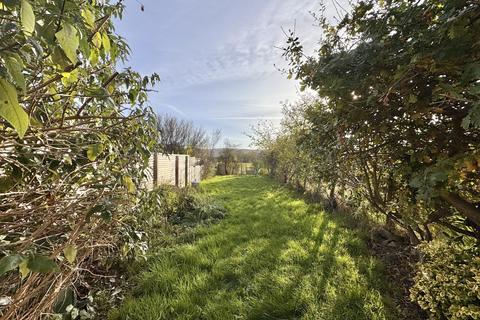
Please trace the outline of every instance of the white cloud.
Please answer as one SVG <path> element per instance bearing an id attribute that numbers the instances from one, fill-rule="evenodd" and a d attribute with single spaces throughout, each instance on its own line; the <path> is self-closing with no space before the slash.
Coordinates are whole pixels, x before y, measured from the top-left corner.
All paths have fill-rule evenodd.
<path id="1" fill-rule="evenodd" d="M 289 80 L 275 68 L 274 64 L 281 67 L 285 65 L 280 48 L 287 41 L 281 29 L 295 28 L 307 50 L 313 49 L 320 36 L 320 30 L 315 26 L 309 11 L 315 11 L 319 6 L 317 1 L 305 0 L 178 0 L 170 1 L 144 0 L 145 12 L 141 12 L 133 2 L 126 8 L 124 21 L 118 23 L 118 32 L 127 38 L 133 52 L 129 65 L 143 73 L 158 72 L 162 78 L 158 93 L 151 93 L 151 100 L 158 112 L 170 111 L 208 128 L 221 128 L 232 139 L 245 140 L 242 134 L 247 129 L 248 123 L 268 119 L 278 122 L 281 117 L 280 101 L 294 100 L 297 95 L 297 83 Z"/>
<path id="2" fill-rule="evenodd" d="M 160 112 L 162 107 L 163 107 L 167 108 L 172 111 L 173 111 L 178 114 L 184 117 L 188 116 L 179 108 L 173 105 L 165 103 L 158 103 L 157 106 Z"/>
<path id="3" fill-rule="evenodd" d="M 286 40 L 280 27 L 290 28 L 296 23 L 299 32 L 312 30 L 313 19 L 308 12 L 318 6 L 310 0 L 265 0 L 229 1 L 207 0 L 203 1 L 185 0 L 176 5 L 162 3 L 154 4 L 146 3 L 146 14 L 140 14 L 134 9 L 127 11 L 127 14 L 134 14 L 133 21 L 138 24 L 136 31 L 130 28 L 121 28 L 128 38 L 130 33 L 134 38 L 138 37 L 142 40 L 132 44 L 133 52 L 133 64 L 139 64 L 147 72 L 152 69 L 159 72 L 162 77 L 162 85 L 169 90 L 175 90 L 212 82 L 252 77 L 259 77 L 278 72 L 273 64 L 283 64 L 282 51 L 274 46 L 282 46 Z M 141 60 L 148 60 L 148 66 Z M 163 6 L 167 7 L 162 11 Z"/>

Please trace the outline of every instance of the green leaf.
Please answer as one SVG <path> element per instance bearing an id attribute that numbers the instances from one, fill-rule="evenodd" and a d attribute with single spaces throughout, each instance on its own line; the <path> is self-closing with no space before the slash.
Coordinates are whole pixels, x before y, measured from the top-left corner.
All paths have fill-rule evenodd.
<path id="1" fill-rule="evenodd" d="M 95 28 L 95 15 L 87 8 L 86 8 L 82 10 L 82 16 L 85 20 L 85 21 L 90 28 L 93 29 Z"/>
<path id="2" fill-rule="evenodd" d="M 28 267 L 28 260 L 26 259 L 19 264 L 19 271 L 21 275 L 21 278 L 22 280 L 26 278 L 30 272 L 30 269 Z"/>
<path id="3" fill-rule="evenodd" d="M 59 314 L 65 313 L 68 306 L 76 304 L 75 303 L 75 295 L 72 289 L 70 288 L 66 288 L 62 290 L 61 290 L 54 305 L 53 310 L 56 313 L 61 313 Z"/>
<path id="4" fill-rule="evenodd" d="M 61 73 L 62 77 L 61 81 L 64 86 L 67 86 L 76 82 L 77 82 L 78 78 L 78 73 L 79 75 L 78 69 L 76 69 L 70 72 L 63 72 Z"/>
<path id="5" fill-rule="evenodd" d="M 75 64 L 78 60 L 76 51 L 79 46 L 79 40 L 78 36 L 77 31 L 73 26 L 65 22 L 62 29 L 58 32 L 55 35 L 61 47 L 68 58 L 71 62 Z"/>
<path id="6" fill-rule="evenodd" d="M 87 150 L 87 156 L 90 161 L 95 161 L 98 156 L 103 152 L 104 148 L 103 144 L 92 144 L 94 145 L 90 145 Z"/>
<path id="7" fill-rule="evenodd" d="M 22 72 L 24 66 L 23 63 L 19 57 L 18 58 L 11 56 L 10 56 L 5 59 L 6 67 L 9 73 L 12 77 L 17 85 L 22 89 L 22 93 L 26 91 L 26 87 L 25 78 Z"/>
<path id="8" fill-rule="evenodd" d="M 21 5 L 20 15 L 21 19 L 22 29 L 23 30 L 25 34 L 29 36 L 33 34 L 35 27 L 35 17 L 32 6 L 30 4 L 27 0 L 22 0 Z"/>
<path id="9" fill-rule="evenodd" d="M 107 33 L 103 33 L 102 36 L 102 43 L 104 50 L 105 54 L 110 54 L 111 47 L 110 40 L 110 39 Z"/>
<path id="10" fill-rule="evenodd" d="M 123 176 L 122 180 L 129 193 L 135 193 L 136 189 L 136 187 L 131 177 L 129 176 Z"/>
<path id="11" fill-rule="evenodd" d="M 99 59 L 98 50 L 95 48 L 91 50 L 90 53 L 89 59 L 92 66 L 94 66 L 98 63 Z"/>
<path id="12" fill-rule="evenodd" d="M 7 272 L 12 270 L 18 267 L 22 260 L 22 257 L 19 255 L 9 255 L 11 256 L 6 256 L 1 259 L 0 260 L 0 276 Z"/>
<path id="13" fill-rule="evenodd" d="M 63 250 L 64 255 L 68 262 L 72 264 L 74 263 L 76 258 L 77 252 L 77 250 L 75 246 L 71 244 L 68 244 Z"/>
<path id="14" fill-rule="evenodd" d="M 18 101 L 17 93 L 14 87 L 5 80 L 0 78 L 0 116 L 10 123 L 17 132 L 21 139 L 24 135 L 29 125 L 29 119 L 28 115 L 19 104 Z"/>
<path id="15" fill-rule="evenodd" d="M 34 272 L 45 273 L 58 270 L 58 267 L 55 262 L 46 257 L 37 255 L 30 257 L 28 261 L 27 266 L 30 270 Z"/>
<path id="16" fill-rule="evenodd" d="M 93 35 L 92 40 L 92 42 L 96 48 L 100 48 L 102 44 L 102 37 L 100 33 L 98 32 L 97 32 Z"/>
<path id="17" fill-rule="evenodd" d="M 90 45 L 87 37 L 81 37 L 79 43 L 79 49 L 82 53 L 84 57 L 89 57 L 90 55 Z"/>
<path id="18" fill-rule="evenodd" d="M 54 65 L 58 66 L 62 71 L 70 65 L 70 61 L 61 48 L 57 46 L 58 47 L 55 47 L 51 55 L 51 59 Z"/>
<path id="19" fill-rule="evenodd" d="M 468 130 L 471 126 L 475 128 L 480 128 L 480 103 L 476 103 L 472 108 L 467 115 L 462 121 L 462 127 L 466 130 Z"/>

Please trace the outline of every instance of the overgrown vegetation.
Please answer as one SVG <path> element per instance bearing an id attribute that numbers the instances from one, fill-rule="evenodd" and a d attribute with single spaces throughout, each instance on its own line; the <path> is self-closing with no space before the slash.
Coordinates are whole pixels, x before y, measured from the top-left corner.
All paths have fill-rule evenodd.
<path id="1" fill-rule="evenodd" d="M 159 246 L 161 247 L 181 241 L 182 236 L 191 236 L 191 228 L 201 225 L 207 225 L 215 222 L 221 219 L 225 216 L 225 209 L 212 200 L 207 194 L 194 188 L 190 188 L 180 189 L 172 186 L 164 185 L 148 193 L 147 201 L 142 203 L 141 215 L 138 219 L 150 242 L 148 247 L 154 249 Z"/>
<path id="2" fill-rule="evenodd" d="M 322 194 L 334 208 L 341 202 L 370 219 L 384 222 L 389 240 L 397 240 L 397 232 L 405 236 L 412 246 L 421 243 L 430 260 L 421 262 L 412 295 L 434 317 L 456 317 L 460 319 L 473 319 L 479 315 L 478 277 L 475 273 L 460 271 L 474 269 L 479 258 L 478 241 L 480 237 L 480 167 L 480 59 L 479 52 L 480 4 L 476 1 L 358 1 L 338 23 L 331 24 L 322 14 L 315 16 L 324 34 L 315 56 L 309 57 L 304 55 L 300 39 L 292 32 L 284 53 L 290 64 L 289 76 L 300 80 L 303 88 L 313 89 L 318 94 L 303 98 L 296 104 L 285 106 L 282 127 L 275 135 L 271 127 L 259 125 L 253 136 L 255 143 L 264 150 L 265 161 L 271 174 L 299 189 Z M 442 261 L 433 251 L 451 247 L 451 241 L 456 242 L 454 258 Z M 464 282 L 477 285 L 465 291 Z M 442 279 L 451 279 L 448 288 Z"/>
<path id="3" fill-rule="evenodd" d="M 146 104 L 147 88 L 158 80 L 157 76 L 143 77 L 131 70 L 118 70 L 117 63 L 125 60 L 128 54 L 128 44 L 115 33 L 112 18 L 122 18 L 123 2 L 64 0 L 1 0 L 0 6 L 0 274 L 2 305 L 0 312 L 3 319 L 33 319 L 44 318 L 54 313 L 93 318 L 95 312 L 91 306 L 91 287 L 106 277 L 115 261 L 127 258 L 138 240 L 130 222 L 137 216 L 137 204 L 143 193 L 140 187 L 148 159 L 158 140 L 154 115 Z"/>
<path id="4" fill-rule="evenodd" d="M 447 243 L 436 240 L 429 244 L 423 244 L 420 249 L 424 255 L 424 259 L 415 278 L 415 284 L 411 291 L 412 298 L 420 304 L 420 306 L 431 313 L 433 318 L 464 319 L 476 319 L 480 318 L 479 294 L 480 272 L 480 259 L 478 256 L 478 249 L 472 246 L 466 247 L 453 241 Z"/>
<path id="5" fill-rule="evenodd" d="M 306 203 L 291 191 L 268 178 L 251 176 L 218 177 L 202 182 L 202 186 L 213 199 L 225 205 L 228 213 L 225 219 L 212 226 L 195 228 L 195 239 L 186 239 L 174 247 L 154 248 L 152 257 L 138 275 L 133 293 L 120 308 L 110 313 L 110 319 L 237 319 L 400 319 L 389 297 L 390 291 L 384 280 L 382 265 L 368 253 L 364 240 L 347 226 L 347 222 L 340 217 L 325 213 L 318 205 Z"/>

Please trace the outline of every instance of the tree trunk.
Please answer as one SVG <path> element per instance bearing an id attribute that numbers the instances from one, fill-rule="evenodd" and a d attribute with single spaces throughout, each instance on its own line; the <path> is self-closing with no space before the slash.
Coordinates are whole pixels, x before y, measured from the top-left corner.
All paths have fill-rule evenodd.
<path id="1" fill-rule="evenodd" d="M 480 209 L 476 208 L 473 204 L 467 201 L 462 198 L 457 194 L 450 192 L 442 192 L 440 196 L 443 199 L 458 210 L 460 214 L 469 219 L 478 226 L 480 226 Z"/>
<path id="2" fill-rule="evenodd" d="M 332 209 L 336 209 L 337 207 L 337 202 L 335 197 L 336 181 L 333 181 L 330 190 L 329 195 L 329 199 L 330 205 Z"/>

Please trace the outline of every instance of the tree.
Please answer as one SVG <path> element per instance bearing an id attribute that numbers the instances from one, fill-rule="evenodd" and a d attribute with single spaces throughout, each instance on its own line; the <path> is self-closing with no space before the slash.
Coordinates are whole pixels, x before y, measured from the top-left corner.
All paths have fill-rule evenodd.
<path id="1" fill-rule="evenodd" d="M 195 127 L 193 122 L 177 118 L 167 114 L 165 115 L 157 115 L 157 128 L 160 133 L 160 143 L 165 146 L 163 150 L 167 153 L 176 154 L 186 153 L 192 156 L 196 156 L 202 153 L 202 151 L 208 148 L 209 139 L 204 129 Z"/>
<path id="2" fill-rule="evenodd" d="M 260 151 L 260 156 L 265 164 L 267 168 L 268 172 L 270 176 L 275 176 L 277 168 L 277 158 L 275 144 L 275 140 L 279 133 L 277 128 L 269 121 L 260 121 L 251 127 L 251 131 L 248 135 L 251 141 L 251 146 L 258 148 Z"/>
<path id="3" fill-rule="evenodd" d="M 303 89 L 309 88 L 317 92 L 318 97 L 310 101 L 302 100 L 284 109 L 284 120 L 274 136 L 266 126 L 255 131 L 254 140 L 268 156 L 271 173 L 298 189 L 298 179 L 305 179 L 308 191 L 328 191 L 331 202 L 340 198 L 358 212 L 366 213 L 368 218 L 383 218 L 387 231 L 401 232 L 422 255 L 410 296 L 435 317 L 462 319 L 478 318 L 478 307 L 468 298 L 475 296 L 471 284 L 475 282 L 480 234 L 480 71 L 479 47 L 480 5 L 477 1 L 379 1 L 359 1 L 333 26 L 324 15 L 316 15 L 323 32 L 323 38 L 314 56 L 305 56 L 299 38 L 291 31 L 284 54 L 289 63 L 288 76 L 299 80 Z M 395 241 L 399 236 L 381 232 Z M 444 253 L 451 254 L 447 260 Z"/>
<path id="4" fill-rule="evenodd" d="M 308 143 L 314 148 L 315 141 L 336 141 L 328 149 L 335 150 L 339 176 L 358 190 L 376 211 L 384 215 L 408 232 L 413 243 L 432 237 L 428 225 L 435 223 L 465 235 L 479 238 L 480 212 L 476 205 L 480 200 L 478 160 L 480 152 L 479 92 L 478 29 L 480 25 L 480 5 L 474 1 L 418 1 L 361 1 L 335 26 L 329 25 L 326 18 L 318 17 L 325 34 L 316 57 L 305 57 L 299 40 L 293 33 L 284 54 L 290 62 L 290 75 L 300 80 L 303 86 L 312 88 L 319 93 L 319 103 L 305 114 L 310 126 L 306 134 Z M 323 152 L 324 148 L 318 148 L 317 154 Z"/>
<path id="5" fill-rule="evenodd" d="M 215 168 L 215 148 L 221 137 L 221 130 L 213 130 L 210 135 L 201 127 L 195 127 L 193 122 L 180 119 L 170 115 L 157 115 L 157 128 L 160 134 L 160 143 L 164 147 L 163 152 L 173 154 L 187 154 L 195 157 L 199 159 L 200 163 L 203 167 L 202 176 L 205 178 L 213 175 Z"/>
<path id="6" fill-rule="evenodd" d="M 222 149 L 220 154 L 219 159 L 223 167 L 224 172 L 226 175 L 233 174 L 237 171 L 236 170 L 238 163 L 238 157 L 236 153 L 236 150 L 239 146 L 231 142 L 227 139 L 226 138 L 224 142 L 224 146 Z"/>
<path id="7" fill-rule="evenodd" d="M 215 130 L 209 135 L 208 140 L 206 147 L 203 151 L 199 156 L 201 160 L 201 164 L 203 165 L 203 169 L 202 174 L 203 178 L 212 177 L 215 173 L 215 166 L 216 162 L 215 155 L 215 149 L 221 138 L 221 132 L 218 128 L 217 130 Z"/>

